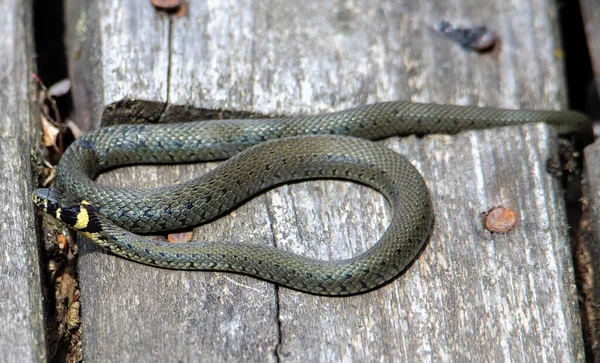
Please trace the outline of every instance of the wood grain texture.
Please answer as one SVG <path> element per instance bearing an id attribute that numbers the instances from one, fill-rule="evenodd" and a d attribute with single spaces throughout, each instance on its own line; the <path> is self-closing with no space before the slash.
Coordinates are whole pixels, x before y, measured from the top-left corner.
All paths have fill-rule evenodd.
<path id="1" fill-rule="evenodd" d="M 80 262 L 85 360 L 249 360 L 271 361 L 456 360 L 574 361 L 584 359 L 563 201 L 558 181 L 546 172 L 546 162 L 556 154 L 554 133 L 542 125 L 519 128 L 389 140 L 384 143 L 408 156 L 423 174 L 434 197 L 436 220 L 433 236 L 421 256 L 402 277 L 374 293 L 342 299 L 323 298 L 290 291 L 248 277 L 221 273 L 169 271 L 143 266 L 107 254 L 85 242 Z M 558 108 L 564 104 L 562 65 L 553 55 L 556 48 L 556 11 L 546 1 L 481 2 L 458 0 L 441 3 L 412 1 L 400 3 L 381 0 L 372 2 L 300 1 L 189 1 L 186 15 L 171 18 L 143 3 L 108 1 L 84 8 L 75 1 L 67 1 L 69 47 L 79 55 L 72 59 L 72 70 L 86 69 L 94 87 L 74 85 L 89 112 L 87 127 L 98 127 L 103 108 L 108 107 L 104 120 L 166 121 L 234 114 L 294 115 L 331 111 L 371 102 L 404 99 L 416 101 L 510 107 Z M 382 198 L 370 189 L 344 182 L 311 182 L 276 188 L 214 223 L 194 229 L 197 239 L 226 239 L 268 244 L 321 258 L 343 258 L 364 250 L 378 238 L 388 221 L 388 210 Z M 469 25 L 486 24 L 498 32 L 502 42 L 493 52 L 482 55 L 466 51 L 436 34 L 429 26 L 443 18 Z M 186 180 L 211 166 L 131 167 L 102 175 L 102 183 L 146 187 Z M 520 218 L 516 228 L 506 235 L 493 235 L 482 229 L 483 215 L 493 206 L 511 207 Z M 124 97 L 156 100 L 143 109 L 137 101 L 123 102 Z"/>
<path id="2" fill-rule="evenodd" d="M 37 239 L 34 221 L 34 210 L 30 198 L 33 186 L 30 162 L 30 150 L 32 131 L 38 128 L 31 110 L 31 77 L 33 59 L 31 13 L 31 1 L 20 1 L 0 0 L 0 48 L 3 52 L 0 56 L 0 111 L 0 220 L 0 327 L 0 355 L 4 361 L 45 361 L 46 353 L 44 320 L 42 310 L 42 293 Z"/>
<path id="3" fill-rule="evenodd" d="M 600 362 L 600 142 L 596 142 L 586 148 L 584 152 L 585 163 L 584 168 L 585 172 L 583 186 L 583 213 L 581 221 L 581 228 L 577 248 L 576 259 L 583 299 L 582 303 L 586 321 L 587 344 L 592 355 L 591 360 Z"/>
<path id="4" fill-rule="evenodd" d="M 544 359 L 556 360 L 573 359 L 577 354 L 572 344 L 578 340 L 575 303 L 572 297 L 561 299 L 572 294 L 572 270 L 563 268 L 569 265 L 569 246 L 558 242 L 567 237 L 555 227 L 565 228 L 560 196 L 555 194 L 556 182 L 545 171 L 546 158 L 556 152 L 550 146 L 554 136 L 544 127 L 529 127 L 482 132 L 470 132 L 457 137 L 432 136 L 421 139 L 386 140 L 387 145 L 409 157 L 427 181 L 435 202 L 436 223 L 433 236 L 421 256 L 406 273 L 393 284 L 368 295 L 334 301 L 284 290 L 280 290 L 280 314 L 282 338 L 281 353 L 294 361 L 325 361 L 354 358 L 361 360 L 371 357 L 401 357 L 409 361 L 434 360 L 478 361 L 488 357 L 517 360 Z M 307 238 L 312 230 L 337 224 L 331 221 L 303 223 L 293 216 L 299 215 L 297 206 L 295 213 L 282 213 L 279 217 L 281 225 L 297 225 L 299 231 L 282 246 L 312 256 L 342 258 L 366 249 L 374 235 L 368 219 L 360 224 L 342 225 L 325 240 L 362 241 L 330 252 L 311 253 Z M 519 225 L 508 235 L 493 235 L 483 229 L 484 213 L 495 206 L 512 208 L 519 217 Z M 358 215 L 363 217 L 381 214 L 370 210 L 362 211 L 362 206 L 378 205 L 378 195 L 368 199 L 360 190 L 336 191 L 323 185 L 328 195 L 342 195 L 348 201 L 340 217 L 356 209 L 352 207 L 359 199 Z M 286 204 L 297 205 L 292 199 L 303 198 L 294 185 Z M 568 340 L 550 338 L 558 333 L 572 335 Z M 560 320 L 542 318 L 549 311 Z M 507 140 L 513 140 L 512 146 L 500 144 Z M 553 204 L 556 209 L 550 210 L 547 203 Z M 574 311 L 565 314 L 566 306 Z M 310 214 L 311 206 L 303 214 Z"/>
<path id="5" fill-rule="evenodd" d="M 579 0 L 585 31 L 587 38 L 587 44 L 589 51 L 593 69 L 597 89 L 600 88 L 600 8 L 599 4 L 597 0 Z"/>

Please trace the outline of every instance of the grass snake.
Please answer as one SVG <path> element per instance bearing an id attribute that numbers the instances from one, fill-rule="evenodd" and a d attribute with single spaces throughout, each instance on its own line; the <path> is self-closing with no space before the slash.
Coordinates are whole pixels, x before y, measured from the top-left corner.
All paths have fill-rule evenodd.
<path id="1" fill-rule="evenodd" d="M 80 138 L 67 149 L 57 168 L 54 189 L 40 188 L 34 192 L 33 199 L 37 206 L 111 252 L 135 261 L 165 268 L 226 271 L 247 274 L 304 292 L 325 295 L 349 295 L 369 291 L 393 279 L 414 259 L 428 237 L 434 220 L 431 198 L 423 178 L 403 156 L 370 141 L 398 135 L 458 132 L 467 129 L 478 129 L 527 123 L 544 122 L 553 125 L 559 133 L 579 132 L 588 127 L 590 122 L 586 116 L 572 111 L 546 111 L 512 110 L 404 102 L 386 102 L 373 104 L 328 114 L 287 118 L 203 121 L 174 124 L 140 124 L 111 126 L 99 129 Z M 332 261 L 315 260 L 268 246 L 222 241 L 167 243 L 140 234 L 176 230 L 213 220 L 260 192 L 282 183 L 318 178 L 331 178 L 351 180 L 373 187 L 384 195 L 392 209 L 391 222 L 378 242 L 362 254 L 346 260 Z M 194 180 L 171 186 L 136 190 L 115 188 L 95 183 L 94 177 L 104 169 L 133 164 L 194 162 L 226 159 L 216 169 Z"/>

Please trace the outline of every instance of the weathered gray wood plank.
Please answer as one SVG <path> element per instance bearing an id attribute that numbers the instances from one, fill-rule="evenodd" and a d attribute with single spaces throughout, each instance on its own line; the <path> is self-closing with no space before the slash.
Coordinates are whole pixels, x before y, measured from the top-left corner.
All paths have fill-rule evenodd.
<path id="1" fill-rule="evenodd" d="M 30 74 L 34 68 L 33 61 L 31 10 L 31 1 L 22 1 L 0 0 L 0 47 L 2 51 L 0 58 L 0 129 L 0 231 L 0 324 L 0 355 L 4 361 L 20 361 L 24 362 L 45 361 L 46 353 L 44 320 L 42 310 L 42 294 L 37 239 L 34 221 L 34 212 L 30 197 L 33 185 L 30 163 L 30 149 L 32 132 L 36 119 L 32 112 L 31 101 L 32 91 Z"/>
<path id="2" fill-rule="evenodd" d="M 437 219 L 434 234 L 418 261 L 397 281 L 370 294 L 343 299 L 320 298 L 287 290 L 245 276 L 160 270 L 115 258 L 85 243 L 80 262 L 84 332 L 84 355 L 87 360 L 194 360 L 334 360 L 485 359 L 570 361 L 584 359 L 560 184 L 545 171 L 547 159 L 555 154 L 555 135 L 543 125 L 522 128 L 389 140 L 385 144 L 407 154 L 422 172 L 433 194 Z M 86 124 L 97 128 L 102 108 L 125 97 L 156 99 L 150 111 L 141 116 L 136 102 L 111 108 L 106 117 L 121 117 L 133 108 L 135 119 L 172 120 L 193 115 L 216 115 L 220 109 L 236 113 L 291 114 L 329 111 L 371 102 L 399 99 L 512 107 L 556 108 L 564 103 L 562 64 L 552 55 L 556 46 L 556 11 L 545 2 L 482 2 L 454 0 L 440 4 L 411 1 L 405 3 L 317 1 L 220 2 L 190 1 L 186 15 L 174 18 L 148 10 L 149 4 L 109 1 L 83 8 L 78 2 L 67 2 L 69 47 L 82 56 L 73 60 L 72 71 L 86 70 L 91 83 L 74 85 L 83 102 L 74 106 L 91 110 Z M 320 258 L 347 257 L 373 244 L 387 223 L 387 209 L 381 197 L 367 188 L 344 182 L 313 182 L 277 188 L 214 223 L 194 230 L 198 239 L 227 239 L 270 244 Z M 436 35 L 427 25 L 444 18 L 492 26 L 502 38 L 501 46 L 486 56 L 468 52 Z M 130 167 L 103 175 L 102 182 L 114 185 L 149 187 L 192 178 L 206 166 Z M 520 221 L 508 235 L 492 235 L 482 229 L 482 215 L 498 204 L 515 209 Z M 161 114 L 162 101 L 169 102 Z"/>
<path id="3" fill-rule="evenodd" d="M 434 197 L 436 214 L 435 231 L 428 246 L 413 266 L 394 284 L 363 297 L 356 297 L 330 302 L 326 299 L 280 290 L 280 307 L 282 326 L 282 354 L 294 361 L 323 361 L 356 358 L 360 360 L 372 357 L 401 357 L 407 361 L 436 360 L 478 361 L 486 357 L 524 361 L 533 359 L 568 360 L 577 356 L 577 317 L 572 310 L 576 307 L 571 295 L 572 269 L 564 267 L 569 265 L 569 245 L 554 243 L 565 239 L 562 202 L 555 190 L 557 181 L 545 173 L 546 157 L 556 151 L 551 148 L 553 137 L 543 126 L 467 133 L 455 138 L 428 137 L 424 139 L 389 140 L 385 143 L 409 157 L 426 179 Z M 308 249 L 313 245 L 305 236 L 331 221 L 303 223 L 293 216 L 310 213 L 313 204 L 308 203 L 307 210 L 297 210 L 298 186 L 294 185 L 286 203 L 296 206 L 295 213 L 279 216 L 281 225 L 298 225 L 299 232 L 282 246 L 316 257 L 347 257 L 352 254 L 342 249 L 315 253 Z M 519 215 L 520 225 L 508 235 L 492 235 L 482 227 L 482 214 L 497 205 L 511 208 Z M 368 198 L 359 190 L 335 191 L 324 186 L 331 196 L 343 195 L 342 214 L 354 211 L 361 217 L 378 215 L 371 210 L 362 211 L 362 205 L 381 204 L 376 198 Z M 369 246 L 369 220 L 363 221 L 356 232 L 345 232 L 350 226 L 341 226 L 322 240 L 346 240 L 343 232 L 359 234 L 357 246 L 345 246 L 355 254 Z M 543 318 L 550 310 L 559 320 Z M 545 199 L 556 207 L 546 211 Z M 547 225 L 563 226 L 561 233 Z M 555 341 L 553 334 L 567 335 Z M 512 146 L 500 145 L 508 140 L 512 140 Z M 542 209 L 546 215 L 536 215 Z M 535 189 L 540 195 L 530 194 Z"/>
<path id="4" fill-rule="evenodd" d="M 598 1 L 594 0 L 580 0 L 580 6 L 587 39 L 587 43 L 590 54 L 597 89 L 600 89 L 600 9 Z"/>
<path id="5" fill-rule="evenodd" d="M 588 352 L 591 347 L 590 361 L 600 362 L 600 148 L 597 142 L 586 148 L 584 155 L 585 162 L 584 166 L 583 197 L 583 213 L 581 222 L 576 254 L 576 262 L 579 275 L 584 319 L 586 320 L 584 325 Z M 595 0 L 579 0 L 580 6 L 585 29 L 587 44 L 592 65 L 596 89 L 600 89 L 600 4 Z M 598 136 L 598 122 L 594 128 Z"/>
<path id="6" fill-rule="evenodd" d="M 594 361 L 600 361 L 600 241 L 600 142 L 596 141 L 595 143 L 587 147 L 584 152 L 584 168 L 585 172 L 583 186 L 583 214 L 576 256 L 579 275 L 581 281 L 580 285 L 582 290 L 584 312 L 587 322 L 586 326 L 588 339 L 587 343 L 591 349 Z"/>

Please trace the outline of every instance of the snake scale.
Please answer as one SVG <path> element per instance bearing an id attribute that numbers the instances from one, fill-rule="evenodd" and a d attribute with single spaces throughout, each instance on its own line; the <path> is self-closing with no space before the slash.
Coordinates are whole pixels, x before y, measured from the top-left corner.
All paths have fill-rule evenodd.
<path id="1" fill-rule="evenodd" d="M 559 133 L 579 132 L 590 125 L 587 117 L 574 111 L 532 111 L 387 101 L 328 114 L 288 118 L 204 121 L 175 124 L 137 124 L 105 127 L 85 135 L 70 146 L 58 164 L 54 189 L 36 189 L 33 197 L 36 205 L 98 244 L 123 257 L 146 264 L 175 269 L 214 270 L 247 274 L 304 292 L 325 295 L 349 295 L 369 291 L 393 279 L 414 259 L 430 233 L 434 218 L 432 204 L 426 184 L 415 168 L 402 156 L 371 141 L 397 135 L 440 133 L 454 133 L 467 129 L 477 129 L 537 122 L 552 124 Z M 171 244 L 135 234 L 175 230 L 209 221 L 223 214 L 264 190 L 283 183 L 317 178 L 334 178 L 351 180 L 371 186 L 383 194 L 392 207 L 392 220 L 380 240 L 361 255 L 346 260 L 334 261 L 314 260 L 272 247 L 222 241 L 193 242 Z M 100 185 L 93 180 L 101 170 L 129 164 L 194 162 L 226 159 L 216 169 L 197 179 L 176 185 L 152 189 L 130 190 Z"/>

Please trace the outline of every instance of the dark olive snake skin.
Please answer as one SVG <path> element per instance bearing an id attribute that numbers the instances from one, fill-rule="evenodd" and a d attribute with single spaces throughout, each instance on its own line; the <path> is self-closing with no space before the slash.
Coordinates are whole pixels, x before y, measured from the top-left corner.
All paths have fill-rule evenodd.
<path id="1" fill-rule="evenodd" d="M 374 104 L 338 112 L 313 116 L 271 119 L 201 121 L 181 124 L 125 125 L 106 127 L 85 135 L 66 151 L 57 168 L 55 189 L 39 189 L 33 194 L 36 205 L 116 254 L 143 263 L 167 268 L 230 271 L 251 275 L 291 288 L 315 294 L 330 295 L 348 295 L 369 291 L 394 278 L 412 261 L 428 237 L 433 221 L 432 203 L 424 181 L 414 167 L 401 155 L 369 141 L 397 135 L 440 133 L 454 133 L 467 129 L 477 129 L 537 122 L 550 123 L 561 133 L 584 131 L 590 125 L 587 116 L 571 111 L 543 111 L 511 110 L 403 102 L 387 102 Z M 374 187 L 386 197 L 392 208 L 392 221 L 378 242 L 361 255 L 343 261 L 318 261 L 270 247 L 221 241 L 169 244 L 133 234 L 174 230 L 203 223 L 223 214 L 265 189 L 287 182 L 318 178 L 334 178 L 352 180 Z M 207 174 L 195 180 L 168 187 L 141 190 L 119 189 L 98 184 L 92 180 L 100 170 L 128 164 L 190 162 L 229 159 Z"/>

